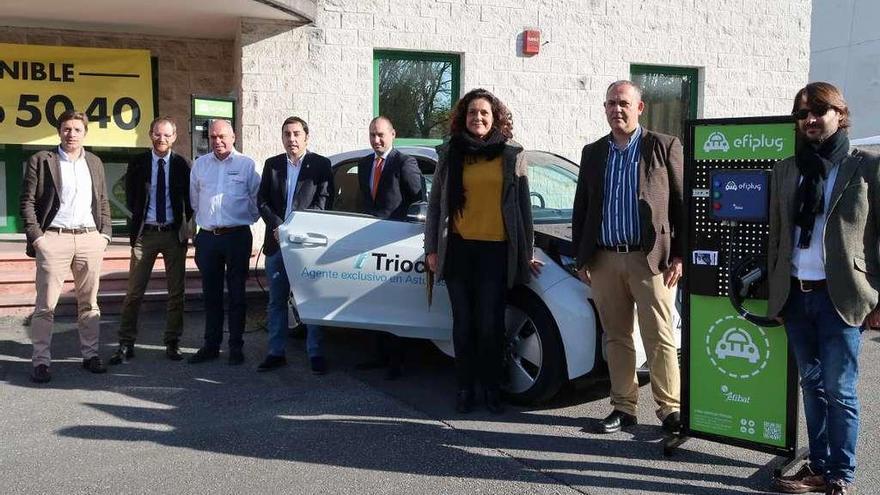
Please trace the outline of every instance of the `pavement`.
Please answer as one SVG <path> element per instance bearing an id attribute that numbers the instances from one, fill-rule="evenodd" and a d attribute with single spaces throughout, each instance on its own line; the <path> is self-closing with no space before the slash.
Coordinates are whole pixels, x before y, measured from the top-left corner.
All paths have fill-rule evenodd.
<path id="1" fill-rule="evenodd" d="M 427 342 L 411 341 L 401 380 L 385 382 L 382 371 L 354 371 L 354 364 L 366 357 L 373 344 L 367 332 L 330 328 L 325 342 L 330 370 L 324 377 L 310 374 L 302 340 L 289 339 L 287 367 L 268 373 L 254 372 L 267 347 L 259 310 L 252 310 L 245 341 L 246 363 L 237 367 L 226 365 L 225 353 L 216 361 L 196 365 L 166 360 L 160 338 L 165 316 L 159 312 L 144 315 L 135 359 L 96 376 L 82 370 L 74 320 L 57 321 L 53 347 L 53 381 L 46 385 L 33 385 L 28 378 L 31 348 L 20 318 L 0 318 L 0 492 L 5 494 L 64 493 L 224 493 L 495 494 L 735 494 L 764 493 L 775 459 L 770 455 L 693 438 L 667 458 L 663 455 L 661 430 L 653 412 L 649 385 L 640 388 L 639 426 L 610 436 L 591 433 L 595 420 L 609 413 L 607 379 L 565 389 L 553 402 L 535 407 L 509 406 L 507 413 L 495 417 L 481 408 L 466 416 L 453 412 L 455 388 L 451 361 Z M 880 440 L 880 332 L 870 331 L 863 336 L 861 383 L 862 425 L 858 454 L 857 493 L 880 493 Z M 188 312 L 183 351 L 194 352 L 201 340 L 203 315 Z M 107 316 L 102 321 L 102 356 L 106 360 L 114 349 L 118 320 Z M 801 443 L 806 442 L 801 419 Z"/>

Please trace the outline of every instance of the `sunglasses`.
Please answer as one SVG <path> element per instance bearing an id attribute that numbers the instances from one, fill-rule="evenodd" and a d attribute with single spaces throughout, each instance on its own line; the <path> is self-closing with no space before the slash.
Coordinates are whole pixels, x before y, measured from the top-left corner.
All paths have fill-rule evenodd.
<path id="1" fill-rule="evenodd" d="M 824 116 L 833 106 L 823 105 L 819 104 L 810 108 L 802 108 L 791 113 L 798 120 L 805 120 L 811 114 L 817 117 Z"/>

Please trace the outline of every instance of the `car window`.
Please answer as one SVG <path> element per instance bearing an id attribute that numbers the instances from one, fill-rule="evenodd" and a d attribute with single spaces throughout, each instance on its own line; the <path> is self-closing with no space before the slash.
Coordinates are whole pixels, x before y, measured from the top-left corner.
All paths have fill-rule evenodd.
<path id="1" fill-rule="evenodd" d="M 566 223 L 571 221 L 572 215 L 572 209 L 577 183 L 577 169 L 571 162 L 550 153 L 530 151 L 526 153 L 530 194 L 534 223 Z"/>
<path id="2" fill-rule="evenodd" d="M 334 211 L 360 213 L 360 192 L 358 178 L 358 169 L 357 158 L 343 163 L 337 166 L 334 171 L 334 178 L 335 194 L 333 206 Z"/>

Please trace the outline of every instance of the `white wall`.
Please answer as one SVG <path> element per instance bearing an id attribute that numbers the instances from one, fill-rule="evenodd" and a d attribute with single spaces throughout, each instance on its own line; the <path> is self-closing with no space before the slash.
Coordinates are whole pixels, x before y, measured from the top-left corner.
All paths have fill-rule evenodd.
<path id="1" fill-rule="evenodd" d="M 851 138 L 859 138 L 880 135 L 880 0 L 813 0 L 810 80 L 831 82 L 841 88 L 850 108 L 852 119 Z"/>
<path id="2" fill-rule="evenodd" d="M 601 104 L 606 86 L 613 80 L 630 77 L 630 64 L 652 64 L 700 68 L 700 117 L 718 117 L 787 114 L 792 96 L 807 80 L 809 61 L 810 0 L 320 0 L 314 25 L 287 29 L 282 25 L 243 19 L 237 41 L 241 49 L 241 92 L 244 150 L 259 161 L 280 152 L 280 123 L 291 114 L 306 118 L 312 129 L 312 150 L 326 154 L 367 147 L 366 127 L 372 115 L 373 49 L 387 49 L 462 53 L 461 93 L 478 86 L 487 87 L 506 102 L 514 114 L 516 138 L 528 148 L 546 149 L 576 160 L 583 145 L 607 132 Z M 528 58 L 518 55 L 518 38 L 525 28 L 540 28 L 543 44 L 540 55 Z"/>

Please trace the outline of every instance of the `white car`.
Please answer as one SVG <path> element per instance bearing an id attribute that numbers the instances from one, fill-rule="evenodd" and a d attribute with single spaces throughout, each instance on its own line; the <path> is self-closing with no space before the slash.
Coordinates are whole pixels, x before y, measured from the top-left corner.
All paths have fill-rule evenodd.
<path id="1" fill-rule="evenodd" d="M 336 192 L 332 211 L 298 211 L 291 214 L 279 229 L 284 261 L 300 318 L 306 323 L 390 332 L 403 337 L 429 339 L 447 355 L 453 356 L 451 308 L 443 282 L 434 287 L 432 306 L 427 305 L 427 279 L 423 247 L 425 201 L 411 206 L 409 221 L 382 220 L 358 213 L 357 159 L 372 153 L 371 149 L 331 156 Z M 586 375 L 604 364 L 602 338 L 598 319 L 590 300 L 590 289 L 574 275 L 571 254 L 571 210 L 577 182 L 578 167 L 564 158 L 546 152 L 524 151 L 529 167 L 529 179 L 535 228 L 535 256 L 546 263 L 540 275 L 525 286 L 515 288 L 508 299 L 506 314 L 508 371 L 506 389 L 511 398 L 520 402 L 539 402 L 553 396 L 565 382 Z M 403 147 L 398 149 L 416 158 L 423 173 L 426 197 L 438 156 L 433 148 Z M 636 331 L 638 362 L 645 363 L 645 354 Z"/>

